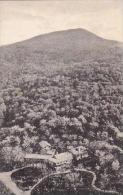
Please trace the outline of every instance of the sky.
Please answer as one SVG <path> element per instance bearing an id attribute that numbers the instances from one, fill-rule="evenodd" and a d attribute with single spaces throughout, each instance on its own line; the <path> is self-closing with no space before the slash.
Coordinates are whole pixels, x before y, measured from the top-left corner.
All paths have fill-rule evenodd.
<path id="1" fill-rule="evenodd" d="M 0 45 L 10 44 L 16 42 L 30 38 L 40 34 L 43 34 L 51 32 L 69 29 L 82 28 L 86 29 L 104 38 L 114 40 L 123 41 L 123 0 L 46 0 L 34 1 L 36 0 L 30 1 L 18 1 L 0 1 Z"/>

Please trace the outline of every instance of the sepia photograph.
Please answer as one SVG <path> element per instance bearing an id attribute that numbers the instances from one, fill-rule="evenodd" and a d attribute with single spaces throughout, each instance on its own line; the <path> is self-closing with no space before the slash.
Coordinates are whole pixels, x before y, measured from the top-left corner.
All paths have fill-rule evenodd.
<path id="1" fill-rule="evenodd" d="M 0 0 L 0 195 L 123 195 L 123 0 L 25 0 Z"/>

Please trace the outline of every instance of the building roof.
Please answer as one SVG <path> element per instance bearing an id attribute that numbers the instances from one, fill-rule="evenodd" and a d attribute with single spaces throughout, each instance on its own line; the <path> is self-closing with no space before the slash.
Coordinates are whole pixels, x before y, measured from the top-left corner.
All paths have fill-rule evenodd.
<path id="1" fill-rule="evenodd" d="M 71 159 L 72 161 L 72 154 L 68 152 L 63 152 L 65 153 L 56 154 L 54 158 L 49 155 L 45 155 L 35 154 L 26 154 L 24 158 L 27 159 L 42 160 L 47 160 L 56 164 L 60 164 L 68 161 L 68 163 Z"/>
<path id="2" fill-rule="evenodd" d="M 47 146 L 51 147 L 51 144 L 46 141 L 42 140 L 44 141 L 42 141 L 38 144 L 43 148 L 47 147 Z"/>
<path id="3" fill-rule="evenodd" d="M 55 157 L 57 163 L 61 162 L 68 161 L 72 160 L 72 154 L 68 152 L 63 152 L 65 153 L 56 154 Z"/>
<path id="4" fill-rule="evenodd" d="M 25 157 L 25 159 L 49 159 L 49 155 L 45 155 L 35 154 L 29 153 L 31 154 L 26 154 Z"/>
<path id="5" fill-rule="evenodd" d="M 55 159 L 50 156 L 52 155 L 47 155 L 33 154 L 26 154 L 24 158 L 27 159 L 41 160 L 47 160 L 51 161 L 55 163 Z"/>
<path id="6" fill-rule="evenodd" d="M 79 147 L 71 148 L 70 149 L 71 153 L 77 155 L 78 154 L 82 154 L 86 151 L 87 151 L 86 147 L 82 146 L 77 146 Z"/>

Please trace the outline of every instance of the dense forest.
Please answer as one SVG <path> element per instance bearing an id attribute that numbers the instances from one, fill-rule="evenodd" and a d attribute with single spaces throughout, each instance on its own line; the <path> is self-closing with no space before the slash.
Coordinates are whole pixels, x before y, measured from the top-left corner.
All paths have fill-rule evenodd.
<path id="1" fill-rule="evenodd" d="M 64 68 L 54 71 L 46 71 L 24 68 L 19 71 L 3 83 L 0 98 L 0 156 L 1 170 L 10 170 L 22 164 L 23 162 L 25 153 L 41 153 L 40 141 L 44 140 L 50 143 L 58 153 L 67 151 L 69 147 L 73 147 L 82 146 L 86 147 L 87 155 L 85 159 L 81 159 L 77 166 L 85 168 L 96 173 L 97 179 L 96 186 L 104 190 L 117 190 L 121 191 L 122 178 L 120 154 L 123 148 L 123 84 L 122 63 L 116 64 L 98 61 L 82 65 L 80 63 L 70 68 Z"/>

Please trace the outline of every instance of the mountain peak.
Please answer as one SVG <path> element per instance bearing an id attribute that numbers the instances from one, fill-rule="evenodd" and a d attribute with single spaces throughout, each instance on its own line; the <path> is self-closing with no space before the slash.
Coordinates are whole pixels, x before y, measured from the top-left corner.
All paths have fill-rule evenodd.
<path id="1" fill-rule="evenodd" d="M 39 38 L 43 37 L 43 38 L 47 36 L 48 37 L 49 37 L 53 38 L 55 35 L 56 40 L 58 36 L 59 39 L 60 38 L 64 37 L 64 38 L 68 37 L 67 38 L 79 39 L 77 38 L 82 39 L 87 39 L 85 38 L 93 39 L 97 38 L 98 39 L 104 39 L 91 32 L 85 29 L 81 28 L 76 28 L 74 29 L 70 29 L 66 30 L 58 31 L 47 33 L 48 34 L 39 35 L 33 38 Z"/>
<path id="2" fill-rule="evenodd" d="M 122 49 L 118 42 L 104 39 L 87 30 L 80 28 L 76 28 L 78 29 L 72 29 L 52 32 L 47 34 L 39 35 L 30 39 L 20 42 L 6 46 L 1 47 L 0 50 L 0 54 L 1 62 L 3 62 L 3 66 L 7 65 L 10 67 L 16 67 L 17 65 L 22 66 L 20 65 L 28 66 L 29 68 L 30 64 L 32 64 L 36 67 L 42 66 L 43 67 L 48 64 L 57 64 L 57 65 L 61 63 L 70 65 L 69 64 L 89 62 L 92 61 L 102 59 L 111 61 L 111 59 L 115 60 L 116 61 L 121 57 L 122 53 Z"/>
<path id="3" fill-rule="evenodd" d="M 59 32 L 64 33 L 77 33 L 88 34 L 92 34 L 96 36 L 95 34 L 83 28 L 74 28 L 76 29 L 72 28 L 74 29 L 69 29 L 60 31 L 52 32 L 54 33 L 58 33 L 56 32 L 61 33 Z"/>

